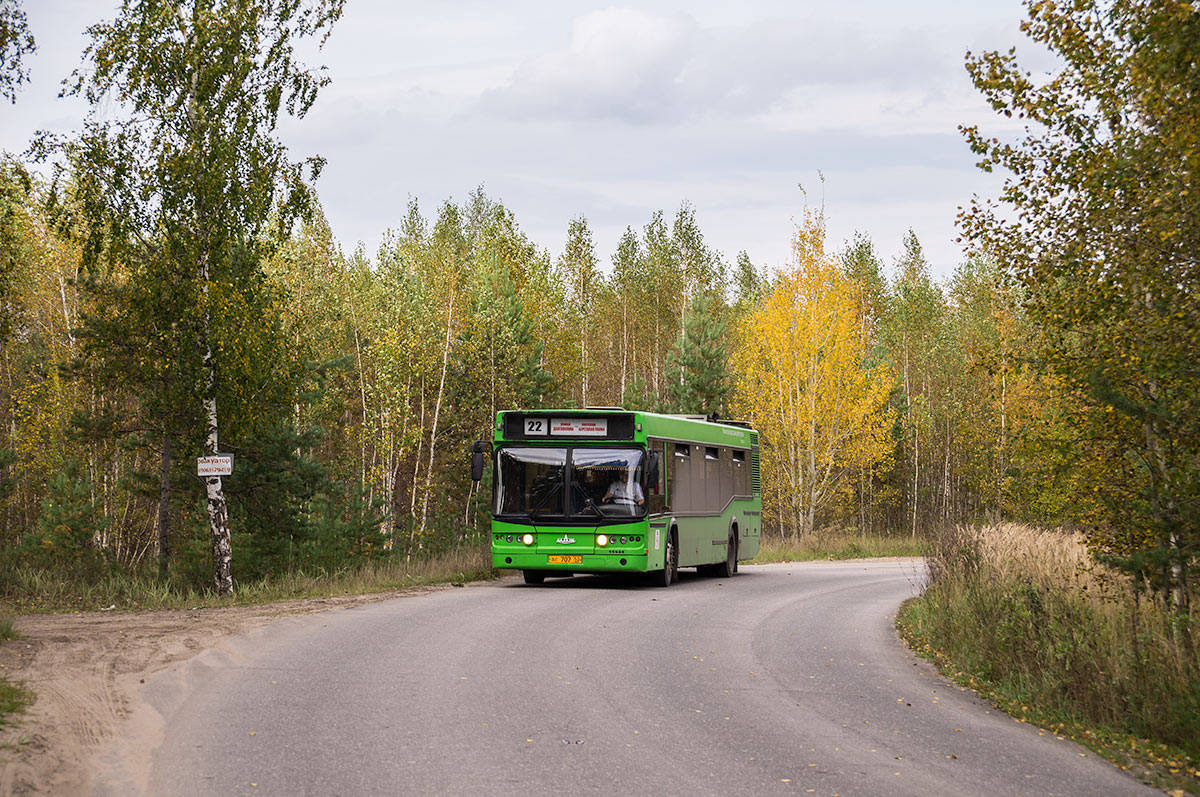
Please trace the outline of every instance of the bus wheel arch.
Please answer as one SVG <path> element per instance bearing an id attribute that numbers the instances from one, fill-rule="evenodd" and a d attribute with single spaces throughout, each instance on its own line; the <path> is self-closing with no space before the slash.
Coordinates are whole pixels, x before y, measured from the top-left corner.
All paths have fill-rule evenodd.
<path id="1" fill-rule="evenodd" d="M 666 535 L 664 555 L 664 566 L 662 570 L 652 571 L 648 574 L 651 584 L 660 587 L 666 587 L 678 580 L 678 531 L 676 525 L 671 525 Z"/>
<path id="2" fill-rule="evenodd" d="M 740 539 L 739 528 L 736 521 L 731 528 L 730 544 L 732 547 L 732 552 L 730 559 L 732 570 L 731 575 L 736 575 L 738 571 L 738 560 L 740 553 Z"/>
<path id="3" fill-rule="evenodd" d="M 731 525 L 726 546 L 726 557 L 724 561 L 713 566 L 713 573 L 719 578 L 729 578 L 737 574 L 738 568 L 737 562 L 739 542 L 738 526 L 735 521 Z"/>

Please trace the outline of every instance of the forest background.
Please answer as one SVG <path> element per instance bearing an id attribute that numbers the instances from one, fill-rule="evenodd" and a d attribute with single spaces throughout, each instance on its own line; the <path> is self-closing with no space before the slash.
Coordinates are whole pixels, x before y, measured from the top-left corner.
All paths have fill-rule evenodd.
<path id="1" fill-rule="evenodd" d="M 877 253 L 868 233 L 830 245 L 817 205 L 792 223 L 793 259 L 776 269 L 711 250 L 689 203 L 631 222 L 609 264 L 599 264 L 586 216 L 576 216 L 557 256 L 527 238 L 513 213 L 483 189 L 430 210 L 412 202 L 376 251 L 342 252 L 324 221 L 314 187 L 320 161 L 293 163 L 272 134 L 280 110 L 301 117 L 325 80 L 290 61 L 289 36 L 318 35 L 336 21 L 342 3 L 329 1 L 298 17 L 291 6 L 245 3 L 214 17 L 198 2 L 182 39 L 149 15 L 95 28 L 83 69 L 68 88 L 98 107 L 116 92 L 134 112 L 128 118 L 93 112 L 76 141 L 39 139 L 25 156 L 5 155 L 0 182 L 0 562 L 88 579 L 110 571 L 155 569 L 180 584 L 208 584 L 221 512 L 241 584 L 294 572 L 333 572 L 392 557 L 417 558 L 484 539 L 488 489 L 472 490 L 466 467 L 470 442 L 487 436 L 499 408 L 601 406 L 745 417 L 763 432 L 765 522 L 770 534 L 800 539 L 836 530 L 914 538 L 961 524 L 1018 520 L 1085 529 L 1098 549 L 1182 603 L 1195 548 L 1195 294 L 1194 221 L 1185 179 L 1165 165 L 1195 155 L 1195 103 L 1173 95 L 1195 81 L 1183 60 L 1195 13 L 1122 4 L 1105 20 L 1093 11 L 1032 12 L 1026 31 L 1064 56 L 1068 67 L 1041 95 L 1002 54 L 967 58 L 976 86 L 1005 114 L 1018 113 L 1064 136 L 1005 143 L 965 130 L 985 169 L 999 164 L 1014 172 L 1003 199 L 1028 216 L 1022 227 L 978 204 L 963 212 L 968 254 L 950 280 L 934 282 L 915 234 L 895 253 Z M 195 458 L 216 446 L 218 407 L 222 450 L 236 461 L 219 501 L 195 472 Z M 1087 48 L 1119 47 L 1124 69 L 1092 70 Z M 143 56 L 170 45 L 198 79 Z M 1126 189 L 1147 173 L 1162 179 L 1155 199 Z M 53 177 L 38 177 L 24 157 L 58 165 Z M 20 59 L 1 88 L 15 101 Z M 200 57 L 217 41 L 232 64 Z M 1108 235 L 1116 219 L 1135 220 L 1118 235 Z M 18 23 L 9 55 L 25 46 Z"/>

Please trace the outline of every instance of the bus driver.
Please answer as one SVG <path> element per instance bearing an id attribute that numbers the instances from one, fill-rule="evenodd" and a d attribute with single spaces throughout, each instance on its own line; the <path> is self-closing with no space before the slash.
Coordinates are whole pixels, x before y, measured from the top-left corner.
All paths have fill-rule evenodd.
<path id="1" fill-rule="evenodd" d="M 634 504 L 640 505 L 644 504 L 644 495 L 640 484 L 634 480 L 626 481 L 618 475 L 610 484 L 603 498 L 604 503 L 612 502 L 629 505 Z"/>

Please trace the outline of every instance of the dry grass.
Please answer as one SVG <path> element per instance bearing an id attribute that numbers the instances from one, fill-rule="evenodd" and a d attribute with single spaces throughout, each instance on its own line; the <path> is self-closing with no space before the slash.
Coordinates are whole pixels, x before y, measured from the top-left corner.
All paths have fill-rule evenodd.
<path id="1" fill-rule="evenodd" d="M 980 529 L 954 529 L 937 540 L 929 561 L 930 582 L 924 594 L 903 608 L 900 627 L 915 648 L 934 657 L 967 682 L 1033 722 L 1077 728 L 1082 740 L 1114 752 L 1114 744 L 1142 763 L 1162 760 L 1160 775 L 1183 778 L 1185 788 L 1200 787 L 1200 647 L 1193 631 L 1200 617 L 1195 607 L 1185 616 L 1169 611 L 1162 601 L 1137 590 L 1128 576 L 1094 562 L 1078 535 L 1013 525 Z"/>
<path id="2" fill-rule="evenodd" d="M 478 580 L 493 577 L 487 546 L 471 544 L 407 561 L 401 558 L 383 560 L 332 572 L 292 573 L 248 583 L 236 583 L 233 597 L 219 597 L 210 591 L 159 579 L 152 572 L 138 573 L 111 572 L 94 581 L 66 578 L 60 573 L 10 563 L 0 573 L 3 595 L 14 611 L 23 613 L 53 611 L 92 611 L 111 608 L 124 610 L 185 608 L 269 603 L 273 601 L 352 594 L 367 594 L 429 584 Z"/>
<path id="3" fill-rule="evenodd" d="M 922 540 L 915 540 L 907 536 L 871 536 L 838 531 L 832 531 L 797 539 L 787 536 L 764 535 L 760 544 L 760 551 L 754 562 L 761 563 L 824 560 L 838 560 L 898 556 L 924 556 L 927 552 L 927 544 Z"/>

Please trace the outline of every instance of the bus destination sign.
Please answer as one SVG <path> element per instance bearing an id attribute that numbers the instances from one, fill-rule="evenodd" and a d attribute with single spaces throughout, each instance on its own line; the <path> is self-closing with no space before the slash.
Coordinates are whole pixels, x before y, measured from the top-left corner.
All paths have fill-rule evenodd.
<path id="1" fill-rule="evenodd" d="M 524 431 L 527 436 L 543 435 L 573 437 L 606 437 L 608 433 L 608 418 L 569 419 L 561 418 L 546 419 L 542 418 L 526 418 Z"/>
<path id="2" fill-rule="evenodd" d="M 597 419 L 552 419 L 550 434 L 560 436 L 590 436 L 605 437 L 608 433 L 608 421 L 604 418 Z"/>

